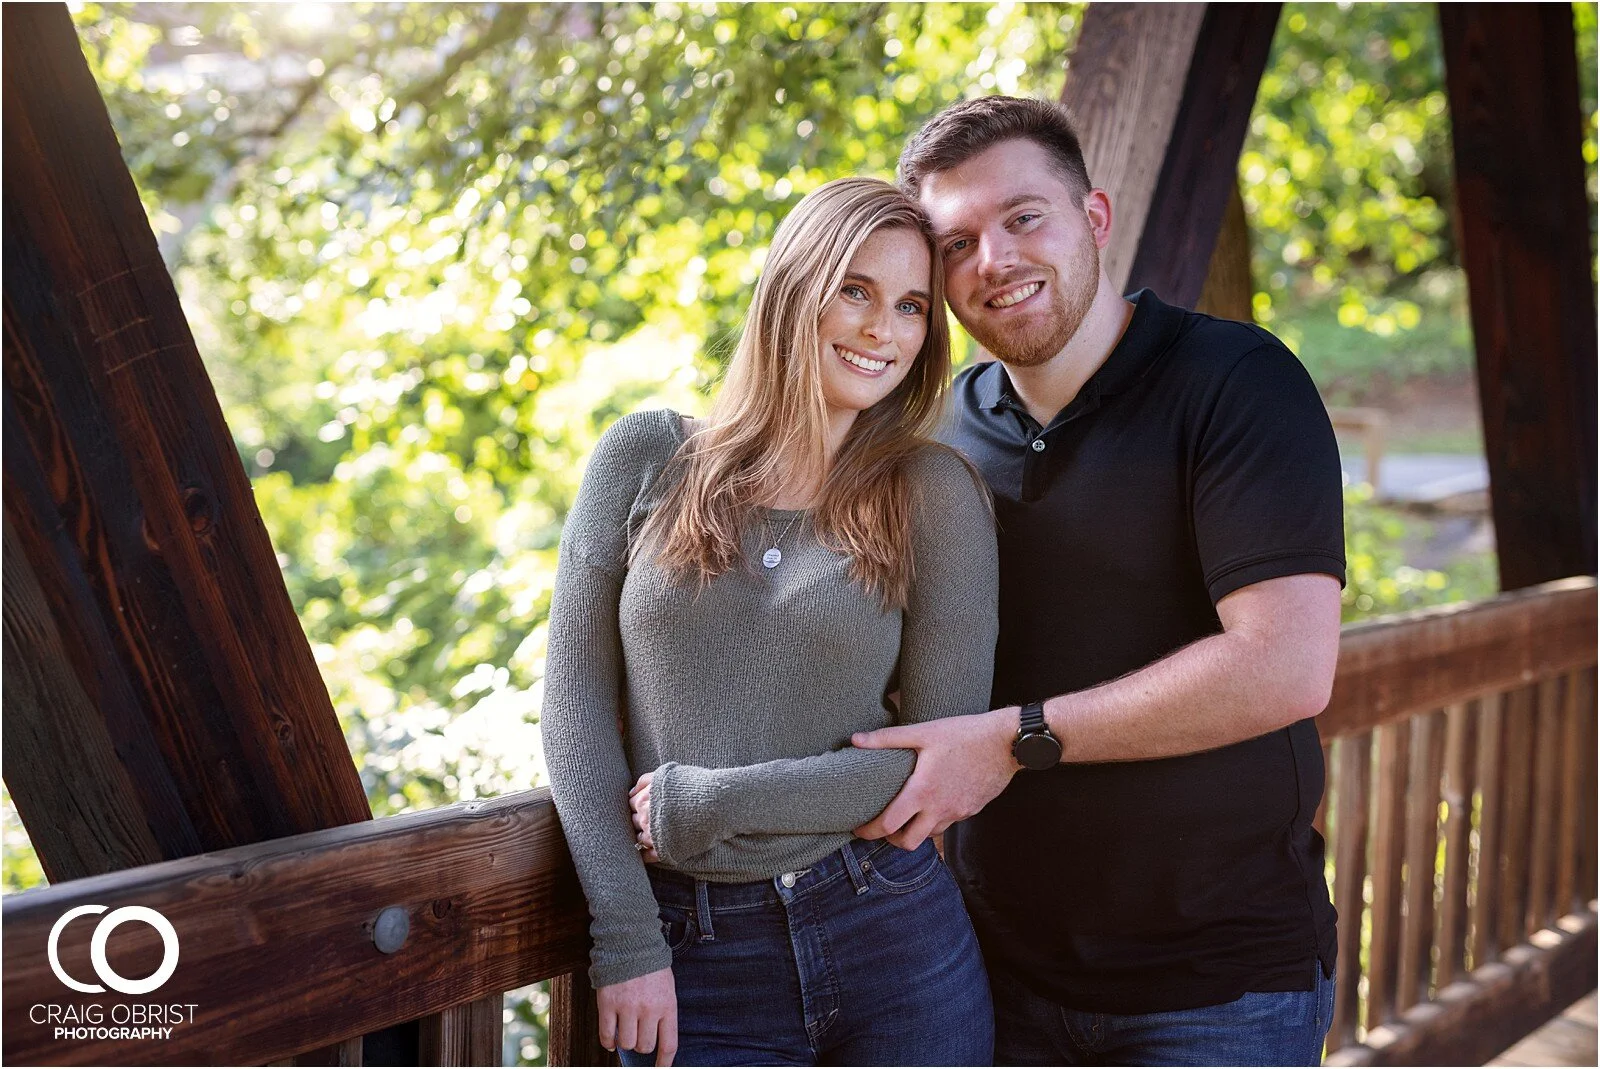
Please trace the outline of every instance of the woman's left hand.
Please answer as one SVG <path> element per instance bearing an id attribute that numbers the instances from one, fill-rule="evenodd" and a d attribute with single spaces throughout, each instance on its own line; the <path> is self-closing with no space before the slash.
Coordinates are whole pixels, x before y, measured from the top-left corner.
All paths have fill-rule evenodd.
<path id="1" fill-rule="evenodd" d="M 654 772 L 644 772 L 630 792 L 630 803 L 633 823 L 637 836 L 637 841 L 641 848 L 641 857 L 647 863 L 658 863 L 660 859 L 656 851 L 651 832 L 650 789 Z"/>

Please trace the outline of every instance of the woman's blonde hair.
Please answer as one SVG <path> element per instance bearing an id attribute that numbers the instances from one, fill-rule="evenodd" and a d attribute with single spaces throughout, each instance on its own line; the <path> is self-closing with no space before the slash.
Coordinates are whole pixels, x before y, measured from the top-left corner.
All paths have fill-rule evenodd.
<path id="1" fill-rule="evenodd" d="M 647 545 L 668 572 L 697 575 L 702 584 L 744 562 L 741 534 L 764 501 L 771 500 L 785 476 L 808 485 L 821 478 L 820 496 L 810 511 L 810 523 L 824 545 L 851 558 L 851 576 L 887 608 L 904 608 L 913 577 L 912 518 L 916 503 L 906 461 L 926 444 L 940 416 L 950 369 L 950 338 L 945 312 L 941 253 L 922 208 L 891 184 L 868 177 L 830 181 L 804 197 L 777 229 L 722 388 L 702 428 L 683 443 L 664 475 L 672 484 L 631 549 L 635 558 Z M 826 448 L 828 421 L 823 392 L 819 326 L 825 307 L 839 292 L 852 259 L 869 236 L 883 230 L 907 230 L 927 243 L 931 262 L 927 334 L 906 378 L 883 400 L 858 414 L 829 469 Z"/>

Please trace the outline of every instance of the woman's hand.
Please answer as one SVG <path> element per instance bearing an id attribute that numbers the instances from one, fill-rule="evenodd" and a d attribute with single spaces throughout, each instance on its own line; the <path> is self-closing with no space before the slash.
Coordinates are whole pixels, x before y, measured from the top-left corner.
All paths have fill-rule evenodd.
<path id="1" fill-rule="evenodd" d="M 678 1025 L 676 996 L 672 969 L 668 967 L 621 983 L 600 987 L 597 992 L 599 1043 L 610 1052 L 621 1048 L 643 1054 L 656 1053 L 656 1067 L 671 1066 L 678 1047 Z"/>
<path id="2" fill-rule="evenodd" d="M 660 861 L 651 832 L 651 800 L 650 789 L 654 772 L 645 772 L 630 791 L 630 806 L 632 810 L 632 819 L 643 860 L 648 863 L 656 863 Z"/>

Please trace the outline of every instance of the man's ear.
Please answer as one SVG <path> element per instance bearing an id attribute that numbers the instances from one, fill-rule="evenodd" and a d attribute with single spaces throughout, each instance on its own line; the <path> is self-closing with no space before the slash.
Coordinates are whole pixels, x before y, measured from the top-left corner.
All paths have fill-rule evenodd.
<path id="1" fill-rule="evenodd" d="M 1084 205 L 1087 219 L 1097 247 L 1103 250 L 1110 241 L 1113 215 L 1111 202 L 1108 194 L 1102 189 L 1094 188 L 1085 196 Z"/>

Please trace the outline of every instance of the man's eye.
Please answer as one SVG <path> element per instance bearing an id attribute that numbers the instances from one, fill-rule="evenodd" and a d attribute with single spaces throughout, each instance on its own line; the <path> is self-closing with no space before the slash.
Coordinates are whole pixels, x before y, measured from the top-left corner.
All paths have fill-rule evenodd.
<path id="1" fill-rule="evenodd" d="M 949 243 L 946 249 L 947 253 L 954 253 L 964 251 L 971 243 L 970 239 L 957 239 Z"/>
<path id="2" fill-rule="evenodd" d="M 1039 218 L 1038 213 L 1025 213 L 1018 216 L 1015 221 L 1019 224 L 1027 223 Z"/>

